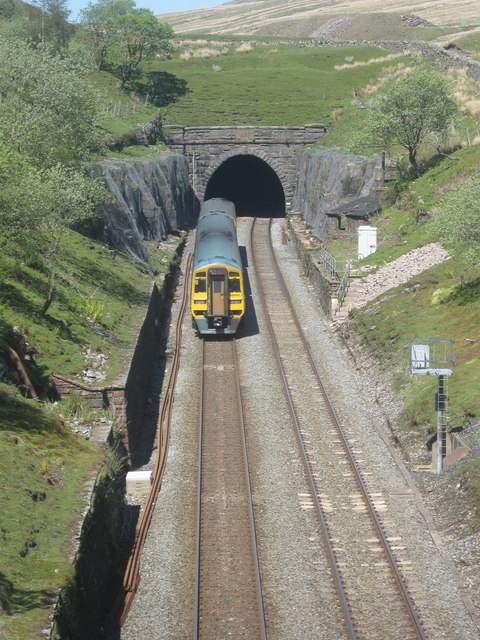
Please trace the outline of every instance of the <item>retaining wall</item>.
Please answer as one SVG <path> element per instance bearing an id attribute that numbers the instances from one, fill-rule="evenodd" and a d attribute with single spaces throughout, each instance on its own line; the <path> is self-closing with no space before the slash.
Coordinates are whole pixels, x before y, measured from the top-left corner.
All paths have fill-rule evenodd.
<path id="1" fill-rule="evenodd" d="M 331 317 L 335 311 L 337 306 L 337 295 L 339 284 L 337 280 L 328 279 L 330 278 L 320 270 L 320 262 L 314 255 L 308 239 L 303 236 L 299 225 L 292 216 L 287 218 L 287 225 L 292 239 L 294 243 L 299 257 L 303 265 L 306 274 L 316 291 L 321 308 L 327 316 Z"/>

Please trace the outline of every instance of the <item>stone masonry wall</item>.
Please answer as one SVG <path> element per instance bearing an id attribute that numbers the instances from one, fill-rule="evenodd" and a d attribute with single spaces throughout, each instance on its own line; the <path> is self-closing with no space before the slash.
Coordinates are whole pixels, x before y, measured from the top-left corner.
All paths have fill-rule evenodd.
<path id="1" fill-rule="evenodd" d="M 257 127 L 253 126 L 195 127 L 171 126 L 166 141 L 173 150 L 184 155 L 190 166 L 191 183 L 198 198 L 202 200 L 209 180 L 218 167 L 229 158 L 240 155 L 253 155 L 265 161 L 275 172 L 282 183 L 288 208 L 294 193 L 296 178 L 296 153 L 316 143 L 326 134 L 326 128 L 320 123 L 298 127 Z"/>
<path id="2" fill-rule="evenodd" d="M 306 275 L 314 287 L 317 294 L 320 305 L 325 314 L 330 317 L 333 311 L 333 306 L 338 288 L 340 282 L 330 279 L 321 271 L 318 260 L 313 254 L 309 247 L 309 241 L 302 236 L 301 226 L 295 222 L 294 216 L 288 216 L 287 222 L 289 233 L 295 245 L 297 253 L 302 263 Z"/>

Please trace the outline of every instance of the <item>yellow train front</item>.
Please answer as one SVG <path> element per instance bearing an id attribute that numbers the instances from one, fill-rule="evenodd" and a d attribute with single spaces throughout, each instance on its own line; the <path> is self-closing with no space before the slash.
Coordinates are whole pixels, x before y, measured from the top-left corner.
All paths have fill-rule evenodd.
<path id="1" fill-rule="evenodd" d="M 213 198 L 202 203 L 197 227 L 192 270 L 191 311 L 194 324 L 201 335 L 214 335 L 235 334 L 245 313 L 244 279 L 240 253 L 237 240 L 235 207 L 232 202 L 221 198 Z"/>

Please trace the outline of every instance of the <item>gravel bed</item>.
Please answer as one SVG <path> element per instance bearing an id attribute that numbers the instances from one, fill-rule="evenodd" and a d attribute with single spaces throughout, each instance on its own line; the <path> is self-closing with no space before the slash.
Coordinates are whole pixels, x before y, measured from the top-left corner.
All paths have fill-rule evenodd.
<path id="1" fill-rule="evenodd" d="M 254 278 L 250 274 L 249 279 L 254 302 L 237 343 L 243 396 L 248 432 L 248 444 L 267 626 L 270 640 L 338 640 L 335 623 L 339 611 L 324 605 L 331 589 L 325 560 L 320 552 L 316 520 L 311 509 L 305 507 L 306 483 L 285 400 L 277 378 L 277 371 L 259 305 Z M 304 326 L 328 387 L 335 396 L 337 409 L 368 469 L 367 479 L 372 492 L 381 494 L 387 508 L 384 522 L 391 537 L 399 536 L 406 551 L 399 551 L 414 597 L 418 596 L 423 619 L 431 619 L 429 639 L 468 640 L 480 637 L 467 612 L 458 587 L 443 554 L 441 543 L 430 532 L 428 514 L 407 469 L 394 451 L 372 397 L 365 397 L 345 348 L 330 331 L 321 313 L 312 289 L 302 274 L 292 246 L 280 245 L 281 221 L 275 223 L 276 243 L 285 277 L 293 289 Z M 196 473 L 199 371 L 201 359 L 201 341 L 195 334 L 187 311 L 166 471 L 142 557 L 140 586 L 121 634 L 122 640 L 192 639 L 195 559 Z M 238 225 L 240 244 L 247 246 L 250 220 L 240 219 Z M 176 320 L 177 306 L 175 302 L 172 312 L 172 323 Z"/>
<path id="2" fill-rule="evenodd" d="M 308 489 L 290 417 L 261 308 L 255 279 L 251 267 L 248 271 L 253 295 L 253 305 L 245 323 L 243 335 L 237 342 L 241 374 L 243 398 L 246 408 L 246 419 L 249 426 L 249 461 L 252 472 L 252 484 L 265 609 L 269 637 L 281 640 L 306 639 L 329 640 L 343 637 L 338 621 L 342 615 L 335 600 L 333 605 L 326 606 L 327 602 L 332 602 L 331 579 L 319 537 L 317 519 L 307 502 Z M 241 219 L 239 223 L 239 239 L 248 247 L 248 234 L 251 221 Z M 249 265 L 253 261 L 247 251 Z"/>
<path id="3" fill-rule="evenodd" d="M 397 287 L 401 284 L 405 283 L 413 277 L 434 265 L 444 261 L 450 258 L 449 254 L 439 243 L 432 243 L 427 245 L 417 248 L 403 255 L 380 268 L 374 273 L 367 275 L 358 297 L 355 302 L 355 307 L 362 307 L 382 293 L 393 287 Z"/>
<path id="4" fill-rule="evenodd" d="M 386 426 L 385 416 L 376 403 L 372 382 L 367 371 L 360 375 L 351 362 L 348 349 L 331 329 L 330 323 L 319 315 L 319 305 L 315 303 L 313 290 L 302 273 L 292 245 L 281 245 L 281 229 L 284 223 L 278 222 L 274 226 L 275 249 L 281 258 L 282 270 L 299 309 L 302 325 L 306 332 L 328 390 L 335 399 L 335 406 L 341 421 L 347 428 L 348 435 L 355 443 L 355 450 L 361 451 L 362 464 L 368 471 L 365 475 L 371 493 L 383 495 L 386 505 L 383 522 L 388 534 L 393 538 L 400 537 L 404 549 L 399 555 L 407 580 L 424 620 L 428 620 L 428 636 L 433 638 L 460 639 L 480 638 L 480 634 L 471 617 L 471 604 L 462 592 L 453 565 L 442 540 L 437 532 L 412 475 L 396 451 Z M 305 288 L 309 289 L 311 304 L 306 304 Z"/>

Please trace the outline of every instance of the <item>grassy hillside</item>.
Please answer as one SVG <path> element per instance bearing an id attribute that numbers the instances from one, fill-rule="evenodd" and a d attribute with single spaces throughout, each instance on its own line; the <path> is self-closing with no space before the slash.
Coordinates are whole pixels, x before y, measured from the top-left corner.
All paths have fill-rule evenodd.
<path id="1" fill-rule="evenodd" d="M 0 569 L 0 640 L 21 640 L 42 637 L 41 630 L 49 627 L 48 617 L 59 586 L 65 585 L 72 576 L 71 556 L 76 529 L 85 507 L 84 482 L 95 476 L 105 456 L 103 449 L 72 432 L 64 421 L 74 419 L 87 427 L 95 417 L 71 397 L 58 405 L 24 399 L 15 387 L 0 383 L 0 486 L 0 542 L 2 557 Z M 80 380 L 82 370 L 91 364 L 92 353 L 106 355 L 106 383 L 111 382 L 125 370 L 149 296 L 152 278 L 137 269 L 127 256 L 116 254 L 114 261 L 108 247 L 72 231 L 59 262 L 60 286 L 55 300 L 44 318 L 38 315 L 48 287 L 48 279 L 41 264 L 25 265 L 3 254 L 0 258 L 0 338 L 12 343 L 10 326 L 18 326 L 37 353 L 30 367 L 32 382 L 42 398 L 51 385 L 50 374 L 54 372 Z M 173 237 L 164 243 L 163 249 L 151 248 L 152 263 L 157 274 L 167 271 L 179 240 Z M 157 277 L 157 286 L 162 289 L 163 281 Z"/>
<path id="2" fill-rule="evenodd" d="M 408 354 L 410 339 L 439 336 L 453 338 L 455 342 L 455 372 L 449 383 L 449 429 L 459 430 L 477 424 L 480 418 L 478 391 L 480 384 L 480 343 L 478 339 L 480 300 L 480 266 L 472 267 L 465 264 L 460 254 L 410 279 L 406 284 L 390 289 L 362 308 L 354 309 L 342 330 L 358 351 L 375 362 L 384 384 L 389 383 L 395 395 L 395 404 L 403 407 L 393 426 L 401 445 L 414 462 L 423 462 L 429 458 L 425 446 L 436 430 L 436 417 L 433 402 L 437 382 L 435 377 L 413 377 L 408 374 Z M 396 201 L 370 222 L 378 229 L 378 252 L 360 261 L 353 260 L 354 269 L 366 269 L 370 272 L 415 248 L 437 240 L 430 227 L 439 198 L 461 180 L 470 175 L 477 175 L 480 161 L 480 147 L 476 145 L 457 151 L 452 159 L 442 158 L 419 178 L 402 184 Z M 472 460 L 465 472 L 467 490 L 478 513 L 474 528 L 480 527 L 480 460 Z M 331 239 L 328 243 L 329 250 L 339 258 L 352 258 L 356 253 L 356 237 L 339 240 Z"/>
<path id="3" fill-rule="evenodd" d="M 185 82 L 188 93 L 162 109 L 167 124 L 198 125 L 301 125 L 315 122 L 332 126 L 335 110 L 346 108 L 350 104 L 353 87 L 366 86 L 376 78 L 384 66 L 392 65 L 401 59 L 390 60 L 388 52 L 372 47 L 364 47 L 312 49 L 285 45 L 269 45 L 247 44 L 230 45 L 214 40 L 197 40 L 181 43 L 174 57 L 170 60 L 159 61 L 152 64 L 152 69 L 164 73 L 167 79 Z M 348 62 L 365 63 L 360 66 L 352 66 L 339 73 L 336 68 Z M 198 104 L 202 105 L 199 113 Z"/>
<path id="4" fill-rule="evenodd" d="M 122 371 L 135 337 L 134 331 L 143 316 L 151 285 L 151 277 L 139 271 L 128 257 L 115 253 L 114 258 L 108 248 L 77 233 L 71 232 L 59 266 L 60 286 L 53 303 L 45 317 L 38 316 L 48 288 L 48 278 L 39 265 L 25 265 L 8 256 L 0 256 L 2 275 L 0 283 L 0 336 L 7 341 L 10 326 L 19 326 L 30 344 L 38 353 L 33 371 L 34 382 L 45 388 L 47 376 L 54 372 L 80 379 L 82 370 L 89 363 L 84 351 L 88 348 L 93 352 L 102 352 L 108 357 L 107 383 L 112 382 Z M 174 255 L 177 239 L 173 239 L 171 244 L 166 243 L 163 251 L 155 250 L 154 260 L 159 273 L 168 270 L 168 261 Z M 158 280 L 159 289 L 164 284 Z"/>
<path id="5" fill-rule="evenodd" d="M 287 35 L 295 37 L 317 36 L 325 32 L 325 24 L 330 37 L 344 37 L 343 28 L 351 19 L 366 14 L 392 14 L 392 27 L 384 27 L 383 32 L 377 31 L 377 38 L 394 38 L 399 29 L 397 16 L 404 14 L 415 14 L 439 27 L 448 28 L 460 28 L 460 21 L 479 17 L 477 3 L 472 0 L 463 0 L 453 3 L 430 0 L 358 0 L 353 3 L 339 3 L 334 0 L 272 0 L 238 0 L 221 4 L 214 8 L 160 14 L 158 19 L 170 23 L 178 33 L 206 33 L 215 34 L 222 33 L 278 35 Z M 429 39 L 421 35 L 421 26 L 418 31 L 417 39 Z M 348 22 L 342 21 L 347 16 Z M 371 37 L 369 30 L 367 38 Z"/>

